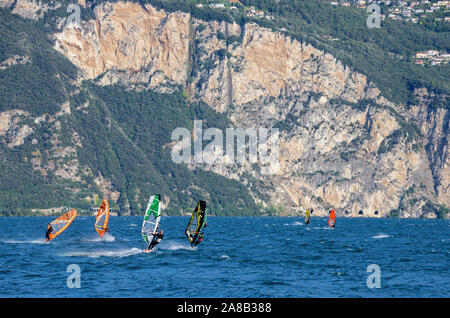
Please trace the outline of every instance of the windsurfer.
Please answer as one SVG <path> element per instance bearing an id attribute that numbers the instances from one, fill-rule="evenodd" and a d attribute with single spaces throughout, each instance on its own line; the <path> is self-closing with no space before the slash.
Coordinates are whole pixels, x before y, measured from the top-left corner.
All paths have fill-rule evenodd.
<path id="1" fill-rule="evenodd" d="M 202 242 L 204 235 L 204 230 L 207 226 L 207 222 L 205 220 L 205 223 L 203 227 L 203 231 L 200 234 L 197 232 L 194 237 L 192 241 L 192 247 L 194 247 L 200 243 Z M 192 235 L 191 236 L 192 238 Z"/>
<path id="2" fill-rule="evenodd" d="M 160 243 L 163 237 L 163 230 L 160 230 L 160 232 L 153 233 L 153 238 L 148 247 L 144 252 L 148 252 L 152 251 L 155 246 Z"/>
<path id="3" fill-rule="evenodd" d="M 199 236 L 196 242 L 193 242 L 193 245 L 194 247 L 200 243 L 201 243 L 202 239 L 203 241 L 203 236 Z"/>
<path id="4" fill-rule="evenodd" d="M 49 223 L 48 225 L 48 229 L 45 235 L 46 237 L 46 241 L 49 241 L 50 239 L 50 234 L 52 233 L 53 229 L 51 225 Z"/>
<path id="5" fill-rule="evenodd" d="M 207 212 L 206 205 L 205 201 L 199 200 L 192 214 L 191 218 L 185 231 L 185 233 L 191 245 L 191 247 L 195 247 L 197 245 L 203 240 L 204 236 L 204 230 L 207 226 L 206 217 Z"/>
<path id="6" fill-rule="evenodd" d="M 202 240 L 202 235 L 197 233 L 192 239 L 192 241 L 191 246 L 194 247 L 199 244 Z"/>

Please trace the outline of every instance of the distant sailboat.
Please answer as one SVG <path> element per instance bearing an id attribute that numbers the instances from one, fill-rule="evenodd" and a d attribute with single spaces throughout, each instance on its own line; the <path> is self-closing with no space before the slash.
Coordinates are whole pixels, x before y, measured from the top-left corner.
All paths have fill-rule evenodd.
<path id="1" fill-rule="evenodd" d="M 334 228 L 335 226 L 335 211 L 333 210 L 331 210 L 329 215 L 328 224 L 331 228 Z"/>
<path id="2" fill-rule="evenodd" d="M 305 213 L 305 217 L 304 221 L 305 219 L 305 224 L 309 224 L 310 220 L 310 211 L 308 208 Z"/>

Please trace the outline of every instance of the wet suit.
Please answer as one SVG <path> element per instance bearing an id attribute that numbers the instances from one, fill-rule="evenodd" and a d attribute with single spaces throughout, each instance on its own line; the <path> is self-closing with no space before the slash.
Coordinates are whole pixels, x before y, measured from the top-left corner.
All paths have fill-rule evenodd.
<path id="1" fill-rule="evenodd" d="M 49 226 L 47 231 L 45 235 L 48 242 L 50 239 L 50 235 L 53 230 L 54 229 L 50 226 Z"/>
<path id="2" fill-rule="evenodd" d="M 203 239 L 203 233 L 199 235 L 197 234 L 195 235 L 193 240 L 191 244 L 192 247 L 194 247 L 200 243 Z"/>
<path id="3" fill-rule="evenodd" d="M 191 244 L 192 247 L 194 247 L 200 243 L 203 239 L 204 234 L 204 230 L 201 234 L 196 233 Z M 207 227 L 207 224 L 206 221 L 204 226 L 203 229 Z"/>
<path id="4" fill-rule="evenodd" d="M 154 247 L 155 246 L 160 243 L 163 237 L 163 234 L 160 232 L 159 232 L 154 235 L 152 240 L 148 246 L 148 250 L 152 250 Z"/>

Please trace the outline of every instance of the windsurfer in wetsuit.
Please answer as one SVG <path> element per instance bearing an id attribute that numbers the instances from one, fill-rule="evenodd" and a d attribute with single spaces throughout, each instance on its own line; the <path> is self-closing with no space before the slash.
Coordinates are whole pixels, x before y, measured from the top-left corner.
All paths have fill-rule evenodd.
<path id="1" fill-rule="evenodd" d="M 205 222 L 205 226 L 204 224 L 203 230 L 201 234 L 196 233 L 196 234 L 193 240 L 191 245 L 193 246 L 191 247 L 194 247 L 200 243 L 203 239 L 204 234 L 204 230 L 207 226 L 207 222 Z"/>
<path id="2" fill-rule="evenodd" d="M 153 236 L 153 238 L 148 247 L 144 252 L 150 252 L 156 245 L 160 243 L 163 237 L 163 230 L 159 231 L 161 232 L 156 232 Z"/>
<path id="3" fill-rule="evenodd" d="M 199 244 L 202 240 L 202 235 L 197 233 L 196 233 L 192 240 L 191 246 L 194 247 Z"/>
<path id="4" fill-rule="evenodd" d="M 50 234 L 52 233 L 53 229 L 51 225 L 49 223 L 48 228 L 48 229 L 45 235 L 46 237 L 46 241 L 49 241 L 50 239 Z"/>

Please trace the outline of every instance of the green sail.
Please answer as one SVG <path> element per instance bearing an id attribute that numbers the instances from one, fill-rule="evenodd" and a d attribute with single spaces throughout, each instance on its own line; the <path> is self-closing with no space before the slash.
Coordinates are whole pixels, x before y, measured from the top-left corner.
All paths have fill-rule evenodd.
<path id="1" fill-rule="evenodd" d="M 153 233 L 156 233 L 160 222 L 161 216 L 160 195 L 156 194 L 157 195 L 152 195 L 149 199 L 143 221 L 141 233 L 143 238 L 147 244 L 147 246 L 153 237 Z"/>

